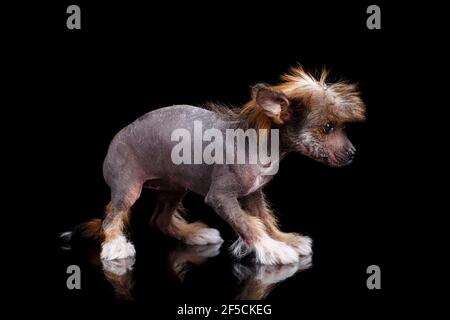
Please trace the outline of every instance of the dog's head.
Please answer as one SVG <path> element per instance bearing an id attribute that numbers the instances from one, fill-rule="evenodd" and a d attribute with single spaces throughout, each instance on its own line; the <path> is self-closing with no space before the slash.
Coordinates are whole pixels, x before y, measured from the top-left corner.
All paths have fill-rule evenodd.
<path id="1" fill-rule="evenodd" d="M 289 149 L 297 151 L 313 159 L 331 166 L 343 166 L 351 163 L 355 155 L 356 150 L 345 133 L 345 124 L 365 120 L 365 108 L 355 84 L 351 84 L 344 82 L 330 83 L 326 82 L 327 71 L 323 71 L 318 79 L 307 73 L 302 68 L 298 67 L 292 69 L 290 73 L 283 75 L 281 84 L 273 86 L 258 84 L 252 88 L 252 100 L 244 106 L 243 112 L 249 114 L 249 121 L 255 123 L 257 127 L 277 126 L 283 132 L 281 136 L 282 142 Z"/>

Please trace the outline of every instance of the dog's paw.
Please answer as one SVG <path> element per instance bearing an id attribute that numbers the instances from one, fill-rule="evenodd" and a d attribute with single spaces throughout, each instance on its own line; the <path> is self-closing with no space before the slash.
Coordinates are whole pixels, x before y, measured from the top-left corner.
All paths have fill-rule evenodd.
<path id="1" fill-rule="evenodd" d="M 295 249 L 291 246 L 281 241 L 273 239 L 266 235 L 264 235 L 256 241 L 253 247 L 257 263 L 268 265 L 286 264 L 297 263 L 299 260 L 299 255 Z"/>
<path id="2" fill-rule="evenodd" d="M 307 256 L 312 254 L 312 240 L 310 237 L 306 236 L 296 235 L 294 240 L 292 244 L 293 247 L 299 255 L 303 256 Z"/>
<path id="3" fill-rule="evenodd" d="M 206 228 L 201 228 L 196 230 L 192 233 L 186 236 L 184 240 L 185 243 L 191 245 L 199 245 L 216 244 L 223 243 L 224 240 L 221 238 L 220 233 L 217 229 L 212 228 L 208 228 L 204 227 Z"/>
<path id="4" fill-rule="evenodd" d="M 129 257 L 133 257 L 135 254 L 135 249 L 131 242 L 127 241 L 127 240 L 122 234 L 114 239 L 103 243 L 101 253 L 101 259 L 105 260 L 124 259 Z"/>

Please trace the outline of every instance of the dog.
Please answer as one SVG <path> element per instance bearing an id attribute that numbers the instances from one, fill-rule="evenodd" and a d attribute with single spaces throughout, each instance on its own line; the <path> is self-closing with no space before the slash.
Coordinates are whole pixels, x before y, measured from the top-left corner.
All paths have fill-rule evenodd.
<path id="1" fill-rule="evenodd" d="M 178 105 L 155 110 L 144 115 L 120 131 L 111 141 L 103 166 L 104 178 L 111 190 L 111 201 L 107 206 L 103 220 L 95 219 L 80 225 L 77 230 L 85 237 L 94 238 L 101 241 L 101 258 L 105 260 L 124 259 L 135 255 L 135 249 L 124 233 L 132 206 L 140 196 L 142 188 L 151 188 L 157 193 L 157 204 L 150 223 L 165 234 L 191 245 L 221 244 L 223 240 L 218 230 L 199 222 L 188 223 L 183 214 L 181 202 L 188 190 L 204 196 L 205 202 L 234 229 L 238 238 L 230 247 L 231 252 L 237 259 L 251 254 L 258 264 L 275 265 L 298 263 L 300 257 L 312 254 L 312 241 L 309 237 L 295 233 L 282 232 L 261 188 L 275 176 L 262 174 L 267 164 L 174 164 L 170 155 L 175 143 L 170 138 L 172 132 L 179 128 L 193 132 L 193 123 L 199 120 L 204 128 L 214 128 L 222 132 L 228 129 L 278 130 L 279 138 L 279 150 L 281 159 L 290 152 L 297 152 L 327 165 L 337 167 L 351 164 L 357 151 L 345 134 L 345 124 L 364 120 L 366 111 L 356 84 L 344 82 L 327 83 L 327 70 L 322 70 L 318 78 L 297 65 L 281 77 L 280 83 L 272 85 L 260 83 L 251 88 L 251 100 L 239 108 L 229 108 L 219 105 L 201 107 Z"/>

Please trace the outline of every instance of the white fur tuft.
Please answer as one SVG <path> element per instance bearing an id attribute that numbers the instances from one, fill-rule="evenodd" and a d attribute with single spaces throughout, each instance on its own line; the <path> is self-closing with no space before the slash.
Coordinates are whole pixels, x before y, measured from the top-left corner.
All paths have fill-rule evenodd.
<path id="1" fill-rule="evenodd" d="M 64 242 L 68 242 L 70 241 L 72 236 L 72 232 L 70 231 L 66 231 L 68 232 L 64 232 L 59 235 L 59 238 L 63 240 Z"/>
<path id="2" fill-rule="evenodd" d="M 295 250 L 296 250 L 298 254 L 303 256 L 307 256 L 312 254 L 312 240 L 310 237 L 306 236 L 299 236 L 297 240 L 297 243 L 293 246 Z"/>
<path id="3" fill-rule="evenodd" d="M 127 240 L 123 235 L 119 235 L 119 236 L 110 241 L 102 243 L 101 259 L 108 260 L 119 259 L 123 259 L 129 257 L 135 256 L 135 249 L 131 242 L 127 241 Z"/>
<path id="4" fill-rule="evenodd" d="M 223 241 L 218 230 L 213 228 L 201 228 L 196 230 L 195 231 L 195 232 L 187 236 L 185 240 L 185 243 L 191 245 L 198 245 L 215 244 L 222 243 Z"/>
<path id="5" fill-rule="evenodd" d="M 295 249 L 285 243 L 271 238 L 267 235 L 263 234 L 254 245 L 254 251 L 256 256 L 256 260 L 258 263 L 270 265 L 281 264 L 286 264 L 295 263 L 299 261 L 299 257 Z"/>
<path id="6" fill-rule="evenodd" d="M 244 257 L 253 251 L 249 248 L 249 247 L 243 240 L 240 236 L 231 246 L 230 249 L 230 253 L 231 251 L 232 255 L 239 259 Z"/>
<path id="7" fill-rule="evenodd" d="M 252 252 L 255 254 L 256 262 L 265 265 L 289 264 L 298 262 L 299 260 L 297 249 L 283 242 L 273 239 L 266 234 L 264 234 L 250 247 L 240 238 L 231 245 L 230 249 L 231 253 L 237 258 L 241 258 Z M 307 251 L 306 246 L 302 246 L 303 253 Z"/>
<path id="8" fill-rule="evenodd" d="M 70 244 L 72 236 L 72 232 L 71 231 L 67 231 L 60 234 L 59 237 L 62 241 L 62 245 L 60 247 L 61 249 L 66 250 L 71 250 L 71 246 Z"/>

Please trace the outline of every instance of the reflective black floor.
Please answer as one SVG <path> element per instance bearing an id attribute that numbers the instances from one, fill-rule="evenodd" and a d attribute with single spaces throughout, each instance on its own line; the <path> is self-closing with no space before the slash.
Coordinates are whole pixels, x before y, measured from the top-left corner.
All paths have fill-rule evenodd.
<path id="1" fill-rule="evenodd" d="M 366 286 L 366 257 L 354 250 L 358 243 L 348 245 L 350 251 L 338 253 L 343 244 L 332 242 L 330 238 L 322 239 L 316 236 L 313 256 L 303 257 L 297 265 L 269 266 L 255 264 L 251 258 L 238 261 L 233 260 L 228 251 L 231 239 L 220 245 L 198 246 L 188 246 L 166 237 L 149 228 L 147 233 L 132 237 L 137 253 L 135 258 L 113 261 L 102 261 L 99 257 L 99 246 L 78 248 L 56 248 L 58 273 L 56 279 L 58 290 L 58 298 L 66 302 L 85 300 L 116 302 L 120 300 L 133 300 L 142 302 L 163 300 L 200 302 L 267 299 L 272 301 L 295 300 L 305 298 L 309 301 L 321 300 L 351 300 L 360 301 L 378 294 L 369 291 Z M 68 290 L 66 286 L 67 273 L 65 268 L 74 264 L 80 266 L 82 290 Z"/>
<path id="2" fill-rule="evenodd" d="M 256 264 L 251 257 L 245 259 L 241 261 L 233 261 L 228 252 L 227 247 L 231 242 L 223 244 L 202 246 L 195 246 L 178 243 L 161 235 L 150 235 L 147 240 L 152 244 L 136 242 L 137 257 L 119 260 L 107 261 L 99 259 L 100 246 L 76 248 L 66 245 L 62 245 L 59 250 L 59 261 L 64 265 L 78 265 L 82 271 L 82 294 L 87 300 L 94 296 L 101 300 L 126 300 L 145 299 L 156 294 L 160 297 L 167 294 L 173 298 L 186 299 L 214 300 L 218 299 L 237 300 L 258 300 L 267 298 L 278 285 L 284 282 L 297 277 L 298 273 L 303 273 L 312 267 L 312 256 L 302 257 L 298 264 L 270 266 Z M 68 300 L 73 292 L 69 289 L 67 295 Z"/>
<path id="3" fill-rule="evenodd" d="M 271 318 L 277 319 L 296 314 L 300 308 L 304 314 L 308 312 L 316 315 L 322 312 L 353 313 L 358 316 L 357 308 L 375 308 L 381 312 L 390 292 L 389 287 L 392 283 L 385 250 L 388 244 L 384 235 L 378 233 L 377 225 L 372 225 L 370 229 L 365 228 L 365 215 L 361 215 L 361 221 L 354 216 L 336 215 L 324 215 L 305 210 L 305 214 L 296 215 L 295 207 L 286 202 L 290 209 L 282 210 L 280 214 L 283 230 L 303 232 L 313 239 L 313 255 L 302 259 L 297 265 L 273 266 L 256 265 L 250 257 L 238 261 L 234 260 L 227 250 L 235 239 L 234 233 L 218 216 L 201 204 L 201 198 L 192 196 L 186 199 L 188 211 L 204 213 L 192 219 L 200 219 L 212 227 L 219 229 L 225 241 L 222 245 L 202 246 L 187 246 L 147 226 L 151 215 L 153 199 L 151 193 L 146 193 L 133 209 L 130 237 L 136 248 L 136 256 L 132 259 L 105 262 L 99 259 L 100 246 L 73 246 L 69 249 L 63 247 L 57 236 L 75 221 L 83 221 L 83 217 L 68 219 L 62 215 L 54 233 L 54 254 L 50 265 L 55 272 L 50 279 L 55 286 L 51 288 L 51 301 L 73 310 L 89 309 L 101 313 L 115 314 L 114 308 L 126 304 L 126 313 L 136 310 L 151 310 L 150 315 L 157 312 L 167 318 L 179 319 L 176 308 L 186 305 L 211 305 L 219 307 L 223 304 L 253 303 L 270 304 L 274 310 Z M 380 265 L 382 272 L 382 290 L 368 290 L 366 283 L 368 276 L 365 269 L 372 264 Z M 68 290 L 66 283 L 69 276 L 66 271 L 69 265 L 78 265 L 81 271 L 81 290 Z M 98 212 L 98 208 L 93 208 L 87 212 Z"/>

